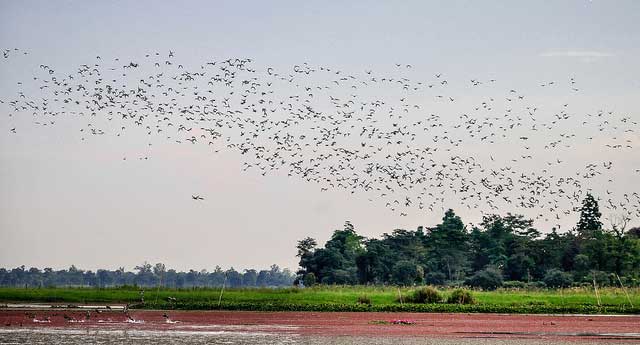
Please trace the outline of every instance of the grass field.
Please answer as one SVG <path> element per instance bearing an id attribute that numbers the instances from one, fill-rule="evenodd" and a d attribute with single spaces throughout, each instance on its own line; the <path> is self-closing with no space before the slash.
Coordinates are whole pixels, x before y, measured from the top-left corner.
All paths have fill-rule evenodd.
<path id="1" fill-rule="evenodd" d="M 304 289 L 291 288 L 281 289 L 258 288 L 254 289 L 226 289 L 220 300 L 220 288 L 177 289 L 144 289 L 145 304 L 141 304 L 141 289 L 132 287 L 99 289 L 91 288 L 0 288 L 0 302 L 46 302 L 70 304 L 93 303 L 131 303 L 137 308 L 154 309 L 183 309 L 206 310 L 217 309 L 240 310 L 289 311 L 301 310 L 318 311 L 405 311 L 428 312 L 483 312 L 516 313 L 623 313 L 640 314 L 640 288 L 627 289 L 629 300 L 623 290 L 616 288 L 604 288 L 598 290 L 600 298 L 600 305 L 593 289 L 579 288 L 552 290 L 517 290 L 473 291 L 476 303 L 471 305 L 448 304 L 443 302 L 431 304 L 400 303 L 397 296 L 402 295 L 404 299 L 412 294 L 412 288 L 349 286 L 320 286 Z M 357 299 L 362 296 L 367 296 L 371 304 L 360 304 Z M 441 294 L 446 298 L 452 290 L 441 289 Z"/>

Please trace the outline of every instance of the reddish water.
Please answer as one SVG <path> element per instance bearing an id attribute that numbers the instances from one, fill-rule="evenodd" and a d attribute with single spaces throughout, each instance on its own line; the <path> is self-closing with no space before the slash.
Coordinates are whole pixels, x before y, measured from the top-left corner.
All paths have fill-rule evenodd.
<path id="1" fill-rule="evenodd" d="M 212 331 L 253 332 L 287 334 L 307 336 L 364 336 L 449 338 L 499 338 L 575 340 L 582 341 L 611 339 L 624 342 L 640 343 L 640 316 L 556 316 L 534 315 L 468 314 L 386 313 L 331 313 L 309 312 L 247 312 L 225 311 L 129 311 L 129 317 L 120 311 L 91 312 L 68 310 L 0 310 L 0 329 L 28 328 L 104 329 L 157 330 L 168 331 Z M 411 325 L 394 325 L 387 322 L 400 319 L 410 321 Z"/>

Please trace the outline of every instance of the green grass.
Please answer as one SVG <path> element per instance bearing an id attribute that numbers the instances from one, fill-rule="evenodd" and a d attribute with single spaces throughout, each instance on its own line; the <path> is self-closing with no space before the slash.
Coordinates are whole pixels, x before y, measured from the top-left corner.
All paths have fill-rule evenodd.
<path id="1" fill-rule="evenodd" d="M 397 303 L 399 291 L 404 297 L 411 293 L 411 288 L 351 286 L 320 286 L 305 289 L 290 288 L 282 289 L 226 289 L 219 307 L 220 288 L 176 289 L 145 289 L 145 304 L 136 307 L 151 309 L 210 309 L 284 311 L 288 310 L 313 311 L 406 311 L 429 312 L 489 312 L 512 313 L 627 313 L 640 314 L 640 288 L 627 289 L 634 309 L 629 303 L 622 289 L 604 288 L 599 290 L 601 302 L 599 307 L 593 289 L 577 288 L 557 290 L 517 290 L 473 291 L 477 304 L 471 305 Z M 140 290 L 134 287 L 101 289 L 89 288 L 0 288 L 0 302 L 47 302 L 71 304 L 92 303 L 129 303 L 136 304 L 140 302 Z M 372 305 L 357 304 L 358 296 L 368 295 Z M 445 300 L 452 290 L 441 290 Z M 176 298 L 176 303 L 169 302 L 167 297 Z"/>

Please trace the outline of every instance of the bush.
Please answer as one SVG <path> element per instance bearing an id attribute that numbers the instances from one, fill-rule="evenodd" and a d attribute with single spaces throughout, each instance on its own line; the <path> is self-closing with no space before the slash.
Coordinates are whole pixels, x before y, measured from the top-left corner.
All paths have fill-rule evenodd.
<path id="1" fill-rule="evenodd" d="M 624 276 L 626 277 L 621 277 L 623 284 L 628 287 L 635 287 L 639 286 L 639 279 L 629 276 Z"/>
<path id="2" fill-rule="evenodd" d="M 477 287 L 481 288 L 485 290 L 494 290 L 503 285 L 502 275 L 496 268 L 489 267 L 477 272 L 471 277 L 465 283 L 473 287 Z"/>
<path id="3" fill-rule="evenodd" d="M 556 269 L 549 269 L 545 275 L 543 280 L 546 286 L 552 288 L 558 288 L 562 287 L 562 288 L 571 286 L 573 281 L 572 277 L 569 273 Z"/>
<path id="4" fill-rule="evenodd" d="M 596 284 L 599 286 L 613 286 L 617 285 L 617 279 L 612 273 L 608 273 L 603 271 L 592 270 L 594 271 L 589 272 L 588 277 L 587 275 L 588 281 L 592 283 L 594 279 L 596 280 Z"/>
<path id="5" fill-rule="evenodd" d="M 435 303 L 442 301 L 442 295 L 434 288 L 430 286 L 426 286 L 428 287 L 423 287 L 414 291 L 412 295 L 407 299 L 407 302 L 414 303 L 426 303 L 430 304 Z"/>
<path id="6" fill-rule="evenodd" d="M 372 303 L 370 297 L 366 295 L 360 295 L 359 297 L 358 295 L 357 302 L 358 304 L 362 304 L 371 305 Z"/>
<path id="7" fill-rule="evenodd" d="M 534 281 L 526 284 L 526 288 L 531 289 L 542 289 L 546 287 L 545 283 L 542 281 Z"/>
<path id="8" fill-rule="evenodd" d="M 597 286 L 618 286 L 618 282 L 615 274 L 597 270 L 585 271 L 575 271 L 572 279 L 580 283 L 584 283 L 586 287 L 588 285 L 593 286 L 593 280 L 595 279 Z"/>
<path id="9" fill-rule="evenodd" d="M 472 294 L 471 291 L 463 289 L 457 289 L 453 291 L 452 291 L 451 295 L 447 298 L 447 303 L 452 304 L 475 304 L 475 299 Z"/>
<path id="10" fill-rule="evenodd" d="M 527 285 L 525 282 L 517 281 L 505 281 L 502 287 L 508 289 L 523 289 L 527 287 Z"/>

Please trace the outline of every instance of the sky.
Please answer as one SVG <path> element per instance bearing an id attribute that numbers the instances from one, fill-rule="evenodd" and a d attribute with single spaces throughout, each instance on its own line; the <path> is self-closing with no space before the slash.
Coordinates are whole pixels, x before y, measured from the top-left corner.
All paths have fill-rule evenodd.
<path id="1" fill-rule="evenodd" d="M 460 83 L 450 86 L 463 107 L 472 105 L 473 96 L 461 81 L 496 78 L 503 89 L 518 88 L 549 109 L 571 100 L 575 112 L 615 111 L 640 121 L 640 26 L 638 1 L 560 1 L 390 1 L 329 1 L 317 2 L 279 1 L 194 1 L 186 3 L 163 1 L 0 1 L 0 48 L 27 51 L 28 55 L 0 61 L 0 99 L 16 98 L 17 82 L 27 82 L 43 63 L 69 73 L 98 56 L 136 60 L 149 53 L 173 51 L 184 65 L 235 57 L 251 58 L 260 66 L 286 69 L 304 62 L 358 72 L 370 70 L 393 74 L 395 64 L 412 64 L 412 78 L 431 78 L 439 72 Z M 64 268 L 72 264 L 85 269 L 125 267 L 129 270 L 145 261 L 179 269 L 212 269 L 217 265 L 239 269 L 267 267 L 272 264 L 297 269 L 295 242 L 309 235 L 323 242 L 349 219 L 363 236 L 376 237 L 397 228 L 413 229 L 438 224 L 444 212 L 413 212 L 403 217 L 366 197 L 339 190 L 321 191 L 318 185 L 287 177 L 285 171 L 264 176 L 255 171 L 243 171 L 242 158 L 234 151 L 213 152 L 202 147 L 157 143 L 151 150 L 135 135 L 122 139 L 111 136 L 83 142 L 76 121 L 62 118 L 57 126 L 44 129 L 33 126 L 28 114 L 12 115 L 5 102 L 0 111 L 0 267 L 30 266 Z M 623 168 L 608 188 L 614 193 L 638 190 L 638 175 L 631 172 L 640 167 L 638 147 L 624 152 L 595 152 L 591 146 L 577 146 L 564 155 L 579 165 L 600 154 L 616 160 Z M 542 81 L 571 79 L 579 81 L 580 95 L 541 92 L 537 87 Z M 482 216 L 476 211 L 462 209 L 450 204 L 466 223 L 478 223 Z M 562 218 L 562 229 L 570 229 L 577 216 Z M 552 223 L 539 222 L 537 228 L 548 233 Z M 509 150 L 507 145 L 495 148 L 492 157 Z M 193 202 L 193 193 L 206 197 L 203 202 Z M 134 159 L 149 155 L 148 161 Z"/>

